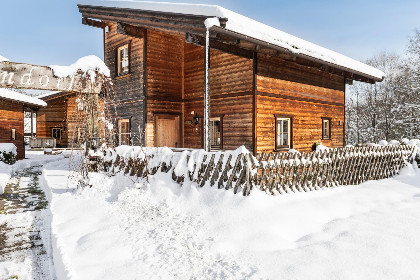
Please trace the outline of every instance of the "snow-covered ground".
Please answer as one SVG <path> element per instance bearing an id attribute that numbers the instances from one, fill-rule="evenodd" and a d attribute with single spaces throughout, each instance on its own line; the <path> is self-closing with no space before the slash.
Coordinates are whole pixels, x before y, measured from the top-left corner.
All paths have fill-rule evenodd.
<path id="1" fill-rule="evenodd" d="M 181 188 L 166 174 L 159 173 L 149 177 L 149 183 L 137 178 L 120 175 L 109 177 L 103 174 L 91 173 L 90 180 L 91 188 L 77 189 L 75 183 L 76 174 L 68 171 L 69 159 L 62 159 L 46 165 L 40 180 L 50 201 L 52 248 L 57 279 L 409 279 L 417 279 L 420 274 L 420 171 L 413 167 L 406 167 L 399 176 L 391 179 L 367 182 L 358 186 L 345 186 L 326 190 L 277 196 L 270 196 L 255 190 L 248 198 L 231 192 L 208 187 L 202 188 L 186 184 Z"/>

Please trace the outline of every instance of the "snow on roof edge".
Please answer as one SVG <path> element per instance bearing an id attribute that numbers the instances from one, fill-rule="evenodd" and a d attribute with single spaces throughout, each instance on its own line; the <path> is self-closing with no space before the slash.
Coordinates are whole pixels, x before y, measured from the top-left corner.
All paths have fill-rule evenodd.
<path id="1" fill-rule="evenodd" d="M 36 96 L 36 98 L 41 99 L 57 94 L 63 92 L 61 91 L 51 91 L 44 93 Z"/>
<path id="2" fill-rule="evenodd" d="M 253 38 L 269 43 L 288 50 L 292 53 L 312 58 L 345 68 L 360 75 L 368 77 L 377 81 L 382 81 L 386 75 L 383 71 L 361 62 L 297 37 L 242 15 L 217 5 L 176 3 L 144 1 L 132 1 L 94 0 L 80 0 L 78 4 L 83 5 L 133 9 L 149 11 L 196 15 L 211 17 L 226 18 L 228 19 L 225 29 L 234 32 Z"/>
<path id="3" fill-rule="evenodd" d="M 44 107 L 47 106 L 47 103 L 40 99 L 24 94 L 7 89 L 3 88 L 0 88 L 0 98 L 9 99 L 9 100 L 18 101 L 24 103 L 26 103 Z"/>
<path id="4" fill-rule="evenodd" d="M 0 56 L 0 62 L 7 61 L 9 61 L 9 59 L 1 55 Z"/>

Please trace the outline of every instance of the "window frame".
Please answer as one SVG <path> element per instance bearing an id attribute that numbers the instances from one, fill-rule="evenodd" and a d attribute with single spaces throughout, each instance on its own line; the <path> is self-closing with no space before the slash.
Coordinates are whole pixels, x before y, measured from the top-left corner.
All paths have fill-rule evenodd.
<path id="1" fill-rule="evenodd" d="M 131 39 L 130 41 L 122 43 L 116 47 L 116 77 L 123 77 L 131 74 Z M 121 72 L 120 65 L 120 50 L 124 48 L 127 48 L 127 52 L 128 70 L 125 72 Z"/>
<path id="2" fill-rule="evenodd" d="M 275 147 L 274 151 L 286 151 L 290 149 L 293 149 L 293 120 L 294 116 L 292 115 L 278 114 L 274 114 L 274 119 L 275 133 L 274 142 L 275 140 L 274 147 Z M 280 119 L 283 120 L 288 119 L 289 121 L 289 144 L 288 146 L 284 145 L 279 146 L 277 145 L 278 141 L 278 128 L 277 130 L 278 125 L 277 121 Z"/>
<path id="3" fill-rule="evenodd" d="M 331 126 L 332 118 L 328 117 L 321 117 L 322 122 L 321 123 L 321 140 L 331 140 Z M 324 132 L 324 122 L 325 122 L 328 121 L 328 135 L 326 138 Z"/>
<path id="4" fill-rule="evenodd" d="M 131 139 L 132 141 L 131 134 L 131 117 L 129 118 L 122 118 L 118 120 L 118 145 L 122 145 L 122 137 L 120 137 L 124 134 L 124 135 L 128 135 L 128 143 L 124 143 L 123 145 L 131 145 Z M 121 133 L 123 132 L 121 132 L 122 125 L 122 123 L 128 123 L 128 132 Z"/>
<path id="5" fill-rule="evenodd" d="M 60 140 L 62 139 L 62 134 L 63 128 L 61 127 L 52 127 L 51 130 L 51 137 L 55 139 Z M 59 130 L 60 132 L 60 137 L 58 138 L 54 137 L 54 130 Z"/>
<path id="6" fill-rule="evenodd" d="M 210 150 L 215 151 L 223 150 L 223 122 L 224 114 L 220 115 L 216 115 L 209 118 L 209 121 L 217 121 L 217 119 L 220 123 L 220 140 L 219 149 L 213 149 L 212 146 L 211 142 L 211 138 L 210 139 Z M 211 134 L 210 136 L 211 137 Z"/>

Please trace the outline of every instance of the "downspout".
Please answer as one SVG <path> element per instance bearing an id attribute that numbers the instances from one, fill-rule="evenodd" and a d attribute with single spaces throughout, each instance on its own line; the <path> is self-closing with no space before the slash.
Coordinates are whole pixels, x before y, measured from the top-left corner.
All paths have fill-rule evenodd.
<path id="1" fill-rule="evenodd" d="M 209 55 L 210 50 L 209 41 L 209 29 L 210 28 L 206 27 L 206 35 L 205 56 L 205 81 L 204 102 L 204 150 L 208 152 L 210 151 L 210 124 L 209 120 L 210 112 L 210 96 L 209 92 L 210 88 L 209 81 Z"/>
<path id="2" fill-rule="evenodd" d="M 214 26 L 220 26 L 219 18 L 215 17 L 211 18 L 207 18 L 204 22 L 206 29 L 206 33 L 205 56 L 205 68 L 204 70 L 205 74 L 204 97 L 204 150 L 209 152 L 211 147 L 210 140 L 210 120 L 209 122 L 210 114 L 210 87 L 209 74 L 210 52 L 209 38 L 210 34 L 210 28 Z"/>

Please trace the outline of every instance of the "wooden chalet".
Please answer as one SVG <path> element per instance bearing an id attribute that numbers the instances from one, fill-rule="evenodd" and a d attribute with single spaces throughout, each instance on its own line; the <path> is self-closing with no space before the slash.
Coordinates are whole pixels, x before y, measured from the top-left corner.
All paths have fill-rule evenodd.
<path id="1" fill-rule="evenodd" d="M 86 105 L 82 99 L 74 92 L 49 92 L 39 96 L 40 99 L 46 102 L 47 106 L 38 110 L 37 115 L 37 138 L 42 139 L 54 138 L 56 142 L 56 147 L 61 148 L 79 148 L 81 143 L 84 142 L 84 134 L 86 129 L 87 121 L 85 113 Z"/>
<path id="2" fill-rule="evenodd" d="M 17 159 L 21 159 L 25 158 L 24 131 L 24 111 L 29 110 L 29 111 L 38 110 L 46 105 L 45 102 L 37 98 L 3 88 L 0 88 L 0 143 L 13 143 L 17 148 Z"/>
<path id="3" fill-rule="evenodd" d="M 191 148 L 224 149 L 234 149 L 242 145 L 254 153 L 293 149 L 308 151 L 317 140 L 330 147 L 340 147 L 344 146 L 345 124 L 345 86 L 355 80 L 370 83 L 381 81 L 384 77 L 384 73 L 367 65 L 298 38 L 218 6 L 124 1 L 84 1 L 78 5 L 83 24 L 103 29 L 105 63 L 110 69 L 119 103 L 118 112 L 119 143 Z M 209 115 L 206 117 L 205 102 L 210 102 Z M 208 120 L 209 134 L 205 133 L 206 120 Z"/>

